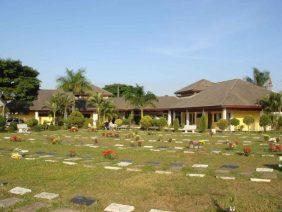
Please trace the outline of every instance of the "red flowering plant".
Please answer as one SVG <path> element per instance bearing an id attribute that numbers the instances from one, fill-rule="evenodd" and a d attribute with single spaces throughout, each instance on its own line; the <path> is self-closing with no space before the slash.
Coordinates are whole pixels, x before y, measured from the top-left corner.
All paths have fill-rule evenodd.
<path id="1" fill-rule="evenodd" d="M 244 147 L 243 151 L 244 151 L 245 156 L 248 156 L 251 152 L 251 147 Z"/>
<path id="2" fill-rule="evenodd" d="M 228 149 L 231 150 L 235 149 L 236 148 L 236 144 L 232 142 L 229 142 L 228 145 Z"/>
<path id="3" fill-rule="evenodd" d="M 105 157 L 103 158 L 110 159 L 114 159 L 117 155 L 115 151 L 113 150 L 106 150 L 102 152 L 102 155 Z"/>
<path id="4" fill-rule="evenodd" d="M 269 143 L 269 151 L 274 152 L 278 152 L 282 151 L 282 145 L 281 144 Z"/>
<path id="5" fill-rule="evenodd" d="M 17 136 L 18 135 L 14 135 L 10 137 L 10 141 L 15 142 L 21 142 L 22 141 L 21 137 Z"/>

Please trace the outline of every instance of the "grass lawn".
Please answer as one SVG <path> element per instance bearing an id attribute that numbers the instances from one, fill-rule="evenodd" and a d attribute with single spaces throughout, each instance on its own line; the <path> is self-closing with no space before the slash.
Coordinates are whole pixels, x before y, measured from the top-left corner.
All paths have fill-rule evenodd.
<path id="1" fill-rule="evenodd" d="M 38 201 L 45 201 L 36 199 L 34 195 L 44 191 L 60 194 L 59 198 L 46 202 L 50 204 L 49 208 L 41 211 L 46 211 L 62 207 L 71 208 L 83 211 L 103 211 L 111 202 L 135 206 L 135 211 L 148 211 L 153 208 L 174 211 L 219 211 L 229 206 L 230 198 L 235 196 L 236 211 L 281 211 L 282 178 L 281 171 L 277 169 L 278 158 L 277 154 L 268 151 L 268 147 L 264 141 L 261 133 L 220 133 L 211 137 L 207 134 L 194 134 L 159 132 L 150 133 L 139 131 L 138 134 L 142 143 L 142 147 L 133 147 L 131 141 L 135 138 L 128 138 L 129 131 L 119 131 L 120 138 L 107 138 L 102 136 L 102 132 L 90 132 L 82 129 L 75 133 L 62 130 L 58 131 L 52 131 L 34 132 L 28 135 L 19 135 L 23 138 L 23 142 L 11 142 L 6 137 L 10 137 L 14 133 L 0 133 L 0 181 L 8 181 L 7 185 L 0 187 L 0 199 L 15 196 L 7 191 L 17 186 L 32 189 L 31 193 L 20 196 L 24 201 L 14 206 L 16 208 Z M 80 195 L 97 199 L 97 203 L 90 206 L 77 206 L 70 202 L 72 197 Z M 71 166 L 61 163 L 68 158 L 70 149 L 75 149 L 77 156 L 82 159 L 75 161 L 76 165 Z M 29 150 L 28 154 L 21 160 L 15 160 L 10 157 L 15 148 Z M 117 163 L 124 160 L 131 160 L 132 164 L 119 170 L 108 170 L 103 166 L 114 166 L 118 168 Z M 201 149 L 188 149 L 189 140 L 203 140 L 207 140 Z M 103 158 L 102 151 L 109 149 L 117 151 L 117 158 L 111 160 Z M 274 173 L 264 173 L 256 172 L 257 167 L 274 167 Z M 252 154 L 248 156 L 239 155 L 238 152 L 242 152 L 244 144 L 252 148 Z M 250 181 L 251 177 L 260 178 L 271 178 L 271 183 L 259 183 Z M 59 136 L 62 142 L 58 144 L 53 144 L 47 139 L 52 135 Z M 235 150 L 227 150 L 226 141 L 239 142 Z M 192 168 L 192 164 L 209 164 L 207 169 Z M 224 169 L 220 167 L 225 164 L 234 164 L 240 167 L 233 169 Z M 236 180 L 223 180 L 215 177 L 220 175 L 233 176 Z M 202 178 L 185 176 L 189 173 L 202 173 L 206 176 Z M 159 174 L 154 172 L 158 170 L 170 171 L 172 174 Z M 127 171 L 127 168 L 134 168 L 142 170 L 138 172 Z M 269 134 L 272 137 L 282 136 L 281 132 Z M 98 138 L 98 144 L 94 144 L 93 136 Z M 98 146 L 97 148 L 85 146 L 87 144 Z M 151 150 L 143 146 L 154 146 Z M 194 151 L 193 155 L 183 151 Z M 44 160 L 55 160 L 55 164 Z M 51 155 L 51 158 L 44 158 L 45 155 Z M 122 147 L 114 146 L 117 144 L 125 145 Z M 35 160 L 26 160 L 25 158 L 35 158 Z M 273 154 L 274 157 L 264 156 L 269 154 Z M 158 140 L 161 133 L 162 139 Z M 173 142 L 168 142 L 170 137 Z"/>

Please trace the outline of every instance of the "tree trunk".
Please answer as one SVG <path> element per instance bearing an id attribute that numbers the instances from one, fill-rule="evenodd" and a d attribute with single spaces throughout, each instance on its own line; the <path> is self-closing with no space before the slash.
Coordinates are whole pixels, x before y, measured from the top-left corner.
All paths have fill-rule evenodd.
<path id="1" fill-rule="evenodd" d="M 53 123 L 55 126 L 56 122 L 56 113 L 54 111 L 53 120 L 54 118 Z"/>
<path id="2" fill-rule="evenodd" d="M 3 104 L 2 113 L 3 117 L 5 117 L 5 106 L 7 105 Z"/>
<path id="3" fill-rule="evenodd" d="M 141 118 L 143 118 L 144 113 L 143 108 L 139 109 L 141 110 Z"/>
<path id="4" fill-rule="evenodd" d="M 67 119 L 68 115 L 67 112 L 67 108 L 65 106 L 64 113 L 64 119 Z"/>

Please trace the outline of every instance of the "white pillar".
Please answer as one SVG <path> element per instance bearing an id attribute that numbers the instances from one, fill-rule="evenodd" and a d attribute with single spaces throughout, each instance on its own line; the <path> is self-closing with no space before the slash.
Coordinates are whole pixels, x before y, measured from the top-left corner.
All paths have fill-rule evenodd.
<path id="1" fill-rule="evenodd" d="M 93 127 L 96 128 L 97 127 L 98 115 L 97 113 L 93 113 L 92 120 L 93 118 Z"/>
<path id="2" fill-rule="evenodd" d="M 189 118 L 189 113 L 187 109 L 186 111 L 186 125 L 190 126 L 188 125 L 190 125 Z"/>
<path id="3" fill-rule="evenodd" d="M 225 119 L 226 121 L 227 117 L 227 111 L 225 107 L 222 112 L 222 119 Z"/>
<path id="4" fill-rule="evenodd" d="M 172 122 L 172 119 L 171 112 L 169 109 L 168 113 L 168 117 L 167 122 L 168 126 L 170 126 Z"/>
<path id="5" fill-rule="evenodd" d="M 39 123 L 39 114 L 37 110 L 35 113 L 35 119 L 38 120 Z"/>

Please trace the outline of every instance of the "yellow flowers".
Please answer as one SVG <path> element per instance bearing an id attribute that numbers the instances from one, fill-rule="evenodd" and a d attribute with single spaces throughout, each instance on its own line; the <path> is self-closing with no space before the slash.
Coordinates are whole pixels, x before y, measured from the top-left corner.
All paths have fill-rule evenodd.
<path id="1" fill-rule="evenodd" d="M 16 160 L 20 160 L 22 157 L 23 156 L 18 153 L 12 153 L 11 158 Z"/>

